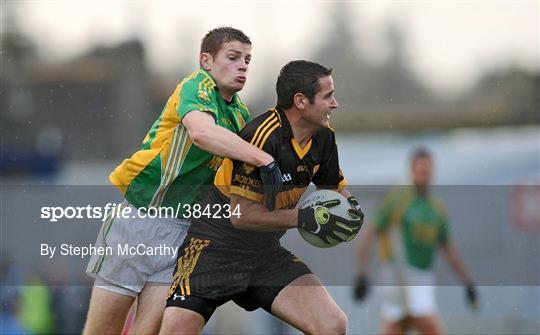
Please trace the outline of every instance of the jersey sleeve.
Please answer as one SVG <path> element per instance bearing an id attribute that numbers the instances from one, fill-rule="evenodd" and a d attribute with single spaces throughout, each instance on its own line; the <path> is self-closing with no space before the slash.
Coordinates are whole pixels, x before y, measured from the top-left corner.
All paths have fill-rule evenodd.
<path id="1" fill-rule="evenodd" d="M 215 90 L 211 87 L 209 88 L 203 85 L 204 81 L 199 82 L 194 80 L 190 80 L 184 83 L 179 93 L 179 102 L 177 109 L 180 119 L 183 119 L 186 114 L 194 110 L 210 113 L 217 120 L 218 108 L 218 104 L 215 95 Z"/>
<path id="2" fill-rule="evenodd" d="M 446 245 L 449 241 L 449 228 L 447 222 L 445 221 L 442 225 L 439 234 L 439 243 L 442 245 Z"/>
<path id="3" fill-rule="evenodd" d="M 439 213 L 440 221 L 441 226 L 439 231 L 438 242 L 442 245 L 446 245 L 449 241 L 450 229 L 448 223 L 446 212 L 444 205 L 440 202 L 438 202 L 436 206 L 437 209 Z"/>
<path id="4" fill-rule="evenodd" d="M 338 151 L 333 130 L 326 129 L 317 134 L 321 147 L 321 163 L 314 175 L 312 181 L 318 188 L 335 189 L 340 189 L 346 185 L 346 180 L 340 168 L 339 164 Z"/>
<path id="5" fill-rule="evenodd" d="M 387 195 L 383 202 L 381 206 L 376 213 L 374 223 L 374 225 L 378 233 L 381 233 L 387 230 L 391 223 L 392 219 L 392 213 L 394 212 L 395 204 L 395 196 L 392 192 L 391 194 Z"/>

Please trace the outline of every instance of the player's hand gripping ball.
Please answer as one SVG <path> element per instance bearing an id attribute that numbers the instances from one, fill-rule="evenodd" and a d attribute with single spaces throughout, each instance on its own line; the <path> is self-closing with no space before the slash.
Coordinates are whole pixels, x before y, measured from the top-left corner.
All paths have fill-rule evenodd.
<path id="1" fill-rule="evenodd" d="M 351 207 L 349 201 L 339 193 L 329 190 L 319 190 L 310 194 L 299 203 L 298 228 L 300 235 L 309 243 L 314 246 L 322 248 L 327 248 L 332 247 L 342 242 L 352 240 L 358 232 L 363 222 L 364 214 L 357 208 Z"/>

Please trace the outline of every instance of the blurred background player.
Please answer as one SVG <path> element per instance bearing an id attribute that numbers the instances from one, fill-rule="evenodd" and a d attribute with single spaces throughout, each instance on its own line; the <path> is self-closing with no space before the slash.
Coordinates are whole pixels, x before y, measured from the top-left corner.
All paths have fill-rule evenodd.
<path id="1" fill-rule="evenodd" d="M 380 255 L 383 262 L 381 269 L 381 307 L 382 321 L 381 334 L 403 334 L 409 329 L 415 329 L 424 334 L 442 334 L 443 330 L 437 312 L 434 293 L 435 279 L 433 268 L 436 251 L 440 248 L 448 262 L 457 274 L 465 286 L 466 299 L 472 308 L 476 308 L 476 291 L 472 281 L 456 248 L 450 241 L 447 218 L 442 202 L 430 194 L 429 187 L 433 172 L 433 161 L 428 149 L 419 148 L 412 152 L 410 166 L 411 186 L 400 187 L 388 195 L 376 215 L 374 224 L 368 226 L 359 244 L 358 255 L 359 271 L 354 290 L 354 298 L 359 301 L 364 300 L 369 288 L 368 271 L 369 251 L 375 236 L 380 241 Z"/>
<path id="2" fill-rule="evenodd" d="M 269 211 L 265 205 L 258 169 L 241 162 L 225 159 L 216 176 L 215 183 L 206 201 L 211 205 L 239 207 L 240 214 L 222 218 L 202 217 L 193 221 L 186 239 L 179 249 L 177 266 L 164 315 L 161 334 L 199 334 L 217 308 L 228 301 L 233 301 L 249 312 L 261 308 L 305 333 L 314 334 L 346 334 L 347 317 L 319 280 L 303 262 L 280 244 L 279 240 L 288 229 L 300 227 L 326 240 L 329 236 L 339 241 L 350 241 L 358 232 L 364 220 L 355 198 L 349 192 L 340 169 L 334 132 L 329 125 L 330 114 L 338 107 L 331 70 L 319 64 L 306 61 L 293 61 L 282 67 L 276 85 L 277 105 L 253 120 L 240 133 L 242 137 L 274 156 L 287 178 L 277 196 L 275 210 Z M 319 188 L 335 189 L 348 198 L 353 207 L 346 218 L 331 214 L 324 204 L 312 208 L 294 209 L 300 198 L 312 181 Z"/>
<path id="3" fill-rule="evenodd" d="M 271 188 L 281 180 L 281 175 L 271 156 L 243 140 L 235 134 L 241 130 L 249 119 L 249 111 L 236 93 L 244 87 L 251 57 L 251 40 L 242 32 L 228 26 L 209 31 L 202 40 L 199 59 L 200 68 L 184 79 L 169 98 L 162 113 L 145 137 L 141 149 L 130 158 L 123 161 L 109 176 L 110 181 L 119 189 L 126 199 L 124 206 L 132 207 L 132 213 L 136 213 L 135 208 L 175 208 L 197 203 L 206 192 L 223 157 L 230 157 L 260 167 L 264 174 L 263 183 Z M 133 323 L 133 331 L 143 333 L 157 333 L 161 320 L 168 286 L 171 282 L 175 259 L 169 255 L 122 257 L 116 254 L 117 245 L 129 244 L 135 246 L 142 243 L 148 246 L 165 245 L 176 248 L 183 242 L 190 221 L 182 219 L 182 212 L 178 218 L 165 217 L 153 219 L 136 217 L 127 219 L 111 217 L 105 221 L 95 245 L 112 246 L 114 255 L 93 256 L 87 267 L 87 273 L 96 278 L 85 328 L 85 334 L 120 333 L 131 305 L 137 296 L 137 315 Z"/>

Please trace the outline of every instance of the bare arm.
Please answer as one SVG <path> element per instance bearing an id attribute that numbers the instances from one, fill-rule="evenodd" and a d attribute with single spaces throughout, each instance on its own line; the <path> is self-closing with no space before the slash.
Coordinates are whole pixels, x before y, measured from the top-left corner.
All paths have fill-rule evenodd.
<path id="1" fill-rule="evenodd" d="M 241 216 L 231 216 L 231 222 L 235 228 L 244 230 L 263 231 L 271 232 L 272 231 L 279 231 L 285 229 L 289 229 L 297 227 L 298 215 L 298 210 L 294 209 L 282 210 L 275 210 L 271 212 L 262 204 L 237 195 L 231 194 L 231 207 L 234 208 L 239 204 Z"/>
<path id="2" fill-rule="evenodd" d="M 216 125 L 213 117 L 209 113 L 198 111 L 191 111 L 182 119 L 183 125 L 187 128 L 190 138 L 197 147 L 201 149 L 223 157 L 227 157 L 236 160 L 243 161 L 258 167 L 264 166 L 274 161 L 272 156 L 247 142 L 234 133 L 223 127 Z"/>
<path id="3" fill-rule="evenodd" d="M 368 223 L 363 229 L 364 232 L 361 236 L 359 243 L 357 252 L 358 260 L 358 274 L 362 276 L 366 276 L 368 271 L 370 255 L 371 247 L 375 239 L 377 234 L 373 225 Z M 347 186 L 343 186 L 338 192 L 342 195 L 347 199 L 352 196 Z"/>
<path id="4" fill-rule="evenodd" d="M 341 188 L 338 192 L 346 198 L 348 199 L 352 194 L 350 192 L 346 186 L 345 186 Z"/>
<path id="5" fill-rule="evenodd" d="M 455 246 L 450 243 L 448 243 L 440 247 L 447 261 L 452 268 L 458 275 L 462 281 L 466 285 L 471 285 L 472 283 L 461 256 Z"/>
<path id="6" fill-rule="evenodd" d="M 368 294 L 369 290 L 368 268 L 370 256 L 371 245 L 376 238 L 376 232 L 374 227 L 372 224 L 368 224 L 368 226 L 364 229 L 364 233 L 361 237 L 358 247 L 358 272 L 354 283 L 353 298 L 359 302 L 365 299 Z"/>
<path id="7" fill-rule="evenodd" d="M 358 257 L 358 271 L 359 275 L 363 276 L 367 276 L 369 265 L 371 247 L 377 236 L 377 233 L 373 224 L 367 224 L 367 227 L 365 227 L 364 234 L 362 235 L 358 245 L 357 255 Z"/>

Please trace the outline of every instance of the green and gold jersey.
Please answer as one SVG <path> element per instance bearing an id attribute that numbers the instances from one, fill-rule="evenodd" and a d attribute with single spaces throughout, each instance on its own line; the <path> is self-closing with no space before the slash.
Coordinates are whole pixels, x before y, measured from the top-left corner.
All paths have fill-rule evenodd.
<path id="1" fill-rule="evenodd" d="M 218 92 L 215 81 L 207 71 L 201 68 L 182 80 L 168 100 L 160 116 L 154 123 L 144 139 L 140 150 L 124 161 L 110 174 L 109 179 L 120 191 L 128 202 L 136 207 L 156 207 L 161 206 L 177 208 L 179 204 L 192 204 L 201 199 L 201 192 L 209 190 L 207 186 L 212 184 L 215 173 L 221 164 L 222 158 L 200 149 L 193 144 L 182 121 L 183 117 L 191 111 L 196 110 L 210 113 L 214 117 L 216 124 L 237 133 L 241 130 L 249 119 L 249 112 L 236 93 L 230 103 L 226 102 Z"/>
<path id="2" fill-rule="evenodd" d="M 381 238 L 380 253 L 382 261 L 394 260 L 400 257 L 399 250 L 404 253 L 404 261 L 411 266 L 424 270 L 428 270 L 432 267 L 435 253 L 439 246 L 448 242 L 448 226 L 445 211 L 441 201 L 432 196 L 422 197 L 418 195 L 415 187 L 409 186 L 399 188 L 388 195 L 384 201 L 375 218 L 375 226 Z M 399 237 L 396 239 L 391 236 L 397 232 Z"/>

